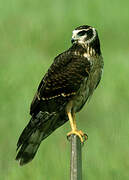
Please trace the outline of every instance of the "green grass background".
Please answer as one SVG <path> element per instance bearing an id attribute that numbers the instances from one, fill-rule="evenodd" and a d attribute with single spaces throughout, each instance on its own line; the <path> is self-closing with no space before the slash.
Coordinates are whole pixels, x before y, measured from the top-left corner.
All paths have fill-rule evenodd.
<path id="1" fill-rule="evenodd" d="M 70 129 L 69 123 L 58 129 L 42 143 L 34 160 L 24 167 L 20 167 L 15 160 L 16 151 L 16 143 L 21 132 L 29 120 L 29 106 L 39 83 L 42 77 L 52 62 L 54 57 L 71 46 L 70 42 L 72 30 L 77 26 L 85 24 L 91 25 L 97 28 L 101 42 L 101 47 L 105 63 L 103 76 L 100 84 L 90 101 L 77 116 L 78 127 L 86 132 L 90 136 L 83 149 L 83 180 L 128 180 L 129 178 L 129 0 L 122 1 L 118 0 L 111 1 L 97 0 L 85 0 L 80 1 L 74 0 L 69 1 L 65 0 L 39 0 L 35 1 L 29 0 L 1 0 L 0 3 L 0 180 L 25 180 L 29 179 L 34 180 L 65 180 L 69 179 L 70 163 L 70 145 L 66 138 L 66 134 Z"/>

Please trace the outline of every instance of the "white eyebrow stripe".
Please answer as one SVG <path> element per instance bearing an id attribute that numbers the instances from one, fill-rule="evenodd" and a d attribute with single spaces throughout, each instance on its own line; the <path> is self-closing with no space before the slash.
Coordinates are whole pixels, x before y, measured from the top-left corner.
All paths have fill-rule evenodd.
<path id="1" fill-rule="evenodd" d="M 74 33 L 77 34 L 79 32 L 85 30 L 83 31 L 87 31 L 91 29 L 95 29 L 95 28 L 88 27 L 90 28 L 86 29 L 82 29 L 78 30 L 73 30 L 73 35 Z M 94 31 L 95 30 L 93 30 L 93 31 Z"/>

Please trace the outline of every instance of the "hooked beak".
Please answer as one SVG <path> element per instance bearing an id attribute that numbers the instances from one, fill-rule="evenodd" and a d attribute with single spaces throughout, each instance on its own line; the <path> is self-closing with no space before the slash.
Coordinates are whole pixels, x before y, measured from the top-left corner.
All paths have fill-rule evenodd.
<path id="1" fill-rule="evenodd" d="M 73 37 L 71 40 L 72 45 L 75 41 L 75 39 Z"/>
<path id="2" fill-rule="evenodd" d="M 71 41 L 72 45 L 73 43 L 78 41 L 79 40 L 75 37 L 72 37 Z"/>

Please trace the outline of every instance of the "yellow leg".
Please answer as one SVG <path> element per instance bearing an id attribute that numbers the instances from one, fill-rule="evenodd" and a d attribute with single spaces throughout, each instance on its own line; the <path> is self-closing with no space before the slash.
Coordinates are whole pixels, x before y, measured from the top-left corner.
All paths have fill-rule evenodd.
<path id="1" fill-rule="evenodd" d="M 77 134 L 75 135 L 79 136 L 80 139 L 83 144 L 84 140 L 87 140 L 87 135 L 82 132 L 81 130 L 77 130 L 75 118 L 75 113 L 73 113 L 73 118 L 71 112 L 72 111 L 67 112 L 71 127 L 72 130 L 66 135 L 69 136 L 73 134 Z"/>

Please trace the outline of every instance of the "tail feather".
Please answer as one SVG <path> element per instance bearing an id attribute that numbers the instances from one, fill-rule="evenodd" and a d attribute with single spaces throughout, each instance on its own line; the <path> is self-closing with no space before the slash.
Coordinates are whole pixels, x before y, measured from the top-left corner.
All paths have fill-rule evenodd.
<path id="1" fill-rule="evenodd" d="M 16 157 L 16 160 L 19 160 L 20 165 L 23 165 L 31 161 L 34 157 L 36 153 L 41 142 L 41 136 L 42 136 L 41 132 L 37 130 L 37 131 L 33 133 L 33 136 L 31 136 L 28 140 L 28 142 L 24 142 L 21 146 L 21 147 Z M 36 139 L 34 136 L 37 136 L 39 133 L 39 135 Z M 37 142 L 35 141 L 37 138 Z M 32 138 L 34 137 L 34 139 Z"/>
<path id="2" fill-rule="evenodd" d="M 18 141 L 17 146 L 17 150 L 19 149 L 18 153 L 16 157 L 16 160 L 18 160 L 21 166 L 31 161 L 34 157 L 42 140 L 48 136 L 51 132 L 52 131 L 48 131 L 47 135 L 45 131 L 43 131 L 44 126 L 45 128 L 49 119 L 50 123 L 53 119 L 54 115 L 53 113 L 49 114 L 48 112 L 41 112 L 41 110 L 35 118 L 32 117 L 30 121 L 23 131 Z"/>

